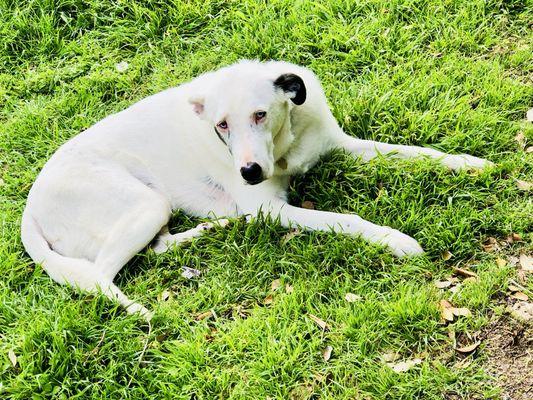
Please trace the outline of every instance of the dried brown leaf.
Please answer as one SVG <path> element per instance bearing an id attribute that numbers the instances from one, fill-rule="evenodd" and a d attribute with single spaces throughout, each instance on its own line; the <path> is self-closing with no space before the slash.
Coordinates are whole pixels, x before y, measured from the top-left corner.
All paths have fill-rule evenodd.
<path id="1" fill-rule="evenodd" d="M 408 360 L 397 363 L 388 363 L 387 365 L 392 368 L 395 372 L 400 373 L 406 372 L 407 371 L 416 365 L 421 364 L 422 360 L 420 358 L 416 358 L 414 359 Z"/>
<path id="2" fill-rule="evenodd" d="M 493 252 L 499 249 L 500 247 L 497 241 L 494 237 L 488 237 L 484 242 L 482 246 L 483 246 L 483 250 L 486 252 Z"/>
<path id="3" fill-rule="evenodd" d="M 521 301 L 525 301 L 529 300 L 529 298 L 525 293 L 518 291 L 514 293 L 510 296 L 513 298 Z"/>
<path id="4" fill-rule="evenodd" d="M 526 138 L 523 132 L 521 131 L 514 137 L 515 141 L 519 144 L 520 148 L 524 148 L 526 144 Z"/>
<path id="5" fill-rule="evenodd" d="M 306 200 L 307 201 L 303 201 L 301 205 L 302 208 L 307 209 L 314 210 L 315 208 L 315 206 L 313 202 Z"/>
<path id="6" fill-rule="evenodd" d="M 312 314 L 308 314 L 308 315 L 321 329 L 325 331 L 330 329 L 329 325 L 323 320 L 316 316 Z"/>
<path id="7" fill-rule="evenodd" d="M 290 284 L 286 284 L 285 287 L 286 294 L 287 293 L 289 294 L 293 293 L 294 289 Z"/>
<path id="8" fill-rule="evenodd" d="M 462 285 L 463 284 L 460 283 L 456 284 L 456 285 L 449 288 L 449 291 L 454 294 L 458 292 L 461 289 Z"/>
<path id="9" fill-rule="evenodd" d="M 529 273 L 523 270 L 519 269 L 517 272 L 517 275 L 518 281 L 524 284 L 526 284 L 528 280 L 528 277 L 527 277 Z"/>
<path id="10" fill-rule="evenodd" d="M 528 181 L 520 180 L 516 180 L 516 185 L 519 190 L 526 191 L 530 191 L 533 186 L 533 183 L 532 183 Z"/>
<path id="11" fill-rule="evenodd" d="M 441 311 L 441 315 L 444 320 L 447 321 L 452 322 L 454 319 L 454 315 L 451 309 L 442 309 Z"/>
<path id="12" fill-rule="evenodd" d="M 11 348 L 8 352 L 8 357 L 13 367 L 16 367 L 18 360 L 17 362 L 17 357 L 13 350 Z"/>
<path id="13" fill-rule="evenodd" d="M 515 303 L 509 311 L 513 317 L 524 322 L 530 322 L 533 318 L 533 303 L 522 301 Z"/>
<path id="14" fill-rule="evenodd" d="M 332 354 L 333 348 L 332 346 L 327 346 L 324 351 L 323 354 L 323 358 L 325 362 L 329 361 L 329 358 L 330 360 Z"/>
<path id="15" fill-rule="evenodd" d="M 467 277 L 473 277 L 477 278 L 478 276 L 476 273 L 467 269 L 457 267 L 453 267 L 454 272 L 459 275 L 461 275 Z"/>
<path id="16" fill-rule="evenodd" d="M 522 270 L 529 272 L 533 272 L 533 257 L 529 256 L 525 254 L 521 254 L 519 260 L 520 266 Z"/>
<path id="17" fill-rule="evenodd" d="M 434 284 L 436 288 L 442 289 L 450 287 L 453 283 L 453 282 L 452 282 L 448 280 L 444 281 L 435 281 Z"/>
<path id="18" fill-rule="evenodd" d="M 512 292 L 517 292 L 521 290 L 522 289 L 518 287 L 513 285 L 509 285 L 508 288 L 509 291 Z"/>
<path id="19" fill-rule="evenodd" d="M 497 266 L 501 268 L 506 266 L 507 265 L 507 261 L 505 259 L 501 258 L 497 258 L 496 261 Z"/>
<path id="20" fill-rule="evenodd" d="M 513 266 L 516 267 L 519 263 L 519 257 L 513 256 L 509 256 L 508 259 L 509 263 Z"/>
<path id="21" fill-rule="evenodd" d="M 520 242 L 522 241 L 522 237 L 519 234 L 515 233 L 511 233 L 506 239 L 507 242 L 512 243 L 516 242 Z"/>
<path id="22" fill-rule="evenodd" d="M 469 309 L 462 307 L 464 308 L 459 308 L 454 307 L 450 308 L 451 312 L 456 316 L 471 316 L 471 313 Z"/>
<path id="23" fill-rule="evenodd" d="M 288 242 L 293 238 L 301 234 L 301 231 L 298 229 L 292 229 L 282 237 L 281 242 L 282 244 L 286 244 Z"/>
<path id="24" fill-rule="evenodd" d="M 263 301 L 263 302 L 264 305 L 268 305 L 272 304 L 273 300 L 273 296 L 272 295 L 268 295 Z"/>
<path id="25" fill-rule="evenodd" d="M 440 308 L 452 308 L 453 306 L 448 300 L 444 299 L 441 299 L 439 303 Z"/>
<path id="26" fill-rule="evenodd" d="M 200 270 L 184 266 L 182 266 L 182 271 L 181 276 L 186 279 L 191 279 L 197 277 L 198 277 L 201 275 L 201 271 Z"/>
<path id="27" fill-rule="evenodd" d="M 195 319 L 199 321 L 204 319 L 209 318 L 213 316 L 213 314 L 211 310 L 204 312 L 196 315 Z"/>
<path id="28" fill-rule="evenodd" d="M 439 307 L 441 311 L 441 317 L 446 321 L 450 321 L 450 322 L 454 320 L 454 314 L 452 311 L 453 305 L 452 307 L 451 303 L 444 299 L 441 299 L 439 303 Z"/>
<path id="29" fill-rule="evenodd" d="M 344 297 L 346 301 L 350 303 L 359 301 L 363 298 L 361 296 L 353 293 L 346 293 L 345 297 Z"/>
<path id="30" fill-rule="evenodd" d="M 382 353 L 381 358 L 382 360 L 387 363 L 391 363 L 400 359 L 400 354 L 396 352 L 388 352 L 383 354 Z"/>
<path id="31" fill-rule="evenodd" d="M 271 290 L 274 291 L 275 291 L 281 287 L 281 283 L 280 279 L 275 279 L 271 284 Z"/>
<path id="32" fill-rule="evenodd" d="M 441 315 L 443 319 L 450 322 L 454 320 L 454 316 L 471 316 L 470 310 L 466 308 L 458 308 L 453 306 L 448 300 L 442 299 L 439 303 L 439 307 L 441 311 Z"/>
<path id="33" fill-rule="evenodd" d="M 126 61 L 122 61 L 116 64 L 115 65 L 116 72 L 117 71 L 121 73 L 125 72 L 129 67 L 129 63 Z"/>
<path id="34" fill-rule="evenodd" d="M 472 352 L 478 348 L 481 343 L 482 342 L 478 341 L 474 343 L 473 344 L 457 348 L 455 350 L 460 353 L 467 354 Z"/>

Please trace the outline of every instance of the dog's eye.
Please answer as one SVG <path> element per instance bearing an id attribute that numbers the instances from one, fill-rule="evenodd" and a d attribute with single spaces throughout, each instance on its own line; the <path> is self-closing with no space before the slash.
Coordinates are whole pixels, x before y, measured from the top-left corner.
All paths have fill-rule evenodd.
<path id="1" fill-rule="evenodd" d="M 228 126 L 226 121 L 222 121 L 217 124 L 217 127 L 223 130 L 225 130 L 229 127 Z"/>
<path id="2" fill-rule="evenodd" d="M 266 117 L 267 113 L 264 111 L 259 111 L 255 113 L 255 119 L 256 121 L 260 121 L 264 119 Z"/>

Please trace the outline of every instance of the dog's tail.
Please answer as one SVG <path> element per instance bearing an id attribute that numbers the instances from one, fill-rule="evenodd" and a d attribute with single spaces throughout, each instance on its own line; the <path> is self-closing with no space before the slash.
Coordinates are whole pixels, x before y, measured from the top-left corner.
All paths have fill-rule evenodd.
<path id="1" fill-rule="evenodd" d="M 130 313 L 140 313 L 142 317 L 148 320 L 151 318 L 151 312 L 139 304 L 132 301 L 115 285 L 107 278 L 103 276 L 97 265 L 85 259 L 68 257 L 62 255 L 53 250 L 43 235 L 42 231 L 38 224 L 26 208 L 22 216 L 21 231 L 21 236 L 22 242 L 27 252 L 35 262 L 41 264 L 44 269 L 53 280 L 61 284 L 67 284 L 83 290 L 92 291 L 100 291 L 111 299 L 119 301 L 126 309 Z"/>
<path id="2" fill-rule="evenodd" d="M 54 251 L 44 237 L 40 227 L 30 213 L 26 207 L 22 217 L 21 230 L 21 236 L 22 242 L 27 252 L 35 262 L 41 264 L 50 277 L 55 281 L 61 284 L 79 285 L 81 289 L 92 289 L 82 283 L 87 281 L 87 273 L 94 273 L 94 264 L 87 260 L 83 259 L 66 257 Z"/>

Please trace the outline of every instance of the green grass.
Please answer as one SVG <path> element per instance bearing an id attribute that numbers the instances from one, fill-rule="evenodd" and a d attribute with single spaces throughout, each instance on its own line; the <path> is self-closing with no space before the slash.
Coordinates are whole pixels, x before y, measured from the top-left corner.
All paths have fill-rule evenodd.
<path id="1" fill-rule="evenodd" d="M 447 0 L 442 2 L 405 0 L 258 1 L 0 0 L 0 280 L 0 397 L 14 399 L 42 398 L 301 399 L 395 399 L 496 398 L 498 390 L 483 371 L 483 350 L 461 369 L 436 305 L 443 294 L 431 282 L 451 274 L 451 265 L 469 265 L 481 278 L 464 286 L 451 300 L 472 310 L 473 316 L 452 324 L 457 333 L 472 333 L 484 325 L 514 270 L 497 267 L 494 254 L 482 252 L 481 242 L 488 236 L 502 238 L 515 231 L 526 240 L 504 249 L 507 255 L 530 249 L 533 206 L 529 193 L 517 189 L 515 179 L 533 180 L 533 158 L 514 138 L 521 131 L 531 145 L 533 129 L 523 121 L 526 110 L 533 106 L 532 1 Z M 41 166 L 62 143 L 100 119 L 158 91 L 242 58 L 281 59 L 311 67 L 321 79 L 333 111 L 347 133 L 393 143 L 428 145 L 449 152 L 463 152 L 490 159 L 497 165 L 479 174 L 453 173 L 428 160 L 394 162 L 381 158 L 366 164 L 334 152 L 304 177 L 295 178 L 289 196 L 296 205 L 310 199 L 318 209 L 357 213 L 376 223 L 390 225 L 417 238 L 428 253 L 412 260 L 400 260 L 362 240 L 325 233 L 304 233 L 283 244 L 284 229 L 274 221 L 238 222 L 164 255 L 143 252 L 120 273 L 118 283 L 128 295 L 155 310 L 152 329 L 101 296 L 90 296 L 55 284 L 25 254 L 19 238 L 19 222 L 27 193 Z M 422 357 L 423 363 L 400 375 L 380 361 L 380 354 L 393 350 L 405 358 Z M 172 227 L 176 232 L 198 223 L 177 212 Z M 187 280 L 179 276 L 183 265 L 203 270 L 200 279 Z M 270 289 L 274 279 L 293 286 L 293 293 Z M 323 333 L 308 315 L 317 315 L 331 326 Z M 349 303 L 343 298 L 348 291 L 362 296 L 361 302 Z M 331 359 L 325 363 L 321 354 L 327 345 L 334 347 Z M 199 321 L 195 316 L 210 309 L 217 316 Z M 455 256 L 445 263 L 439 255 L 447 249 Z M 174 293 L 168 301 L 157 300 L 165 289 Z M 125 60 L 130 67 L 119 73 L 114 65 Z M 8 357 L 10 349 L 18 358 L 14 367 Z M 148 347 L 140 365 L 138 359 L 146 342 Z M 263 303 L 272 294 L 272 305 Z"/>

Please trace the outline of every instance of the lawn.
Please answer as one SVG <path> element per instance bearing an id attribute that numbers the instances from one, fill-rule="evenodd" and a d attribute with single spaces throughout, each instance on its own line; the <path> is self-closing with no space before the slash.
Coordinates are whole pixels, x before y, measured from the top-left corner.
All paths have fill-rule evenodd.
<path id="1" fill-rule="evenodd" d="M 499 382 L 489 377 L 485 342 L 472 352 L 462 355 L 453 347 L 471 344 L 493 319 L 507 314 L 509 279 L 520 282 L 531 295 L 533 280 L 518 276 L 512 257 L 532 252 L 533 203 L 529 192 L 518 181 L 533 181 L 532 124 L 525 121 L 525 112 L 533 106 L 533 1 L 428 1 L 400 0 L 262 1 L 0 0 L 0 397 L 12 399 L 136 399 L 155 398 L 186 399 L 499 399 Z M 344 129 L 354 136 L 394 143 L 432 146 L 443 151 L 467 153 L 493 161 L 496 165 L 482 172 L 451 172 L 430 160 L 395 161 L 382 157 L 365 164 L 340 152 L 328 156 L 307 175 L 293 179 L 290 192 L 291 203 L 312 202 L 317 209 L 356 213 L 371 221 L 392 226 L 416 238 L 426 250 L 425 256 L 397 260 L 383 249 L 356 238 L 324 233 L 288 233 L 276 221 L 260 220 L 247 224 L 241 220 L 163 255 L 143 251 L 120 273 L 117 282 L 126 294 L 155 310 L 151 328 L 102 296 L 87 295 L 55 284 L 25 253 L 20 241 L 19 222 L 29 188 L 44 163 L 62 143 L 107 115 L 120 110 L 146 96 L 242 58 L 285 60 L 310 67 L 321 79 L 332 110 Z M 441 298 L 472 313 L 445 324 L 438 305 Z M 458 274 L 459 286 L 438 289 L 434 282 L 450 280 L 456 266 L 477 274 L 471 280 Z M 177 211 L 170 226 L 175 233 L 199 223 Z M 199 269 L 202 275 L 188 279 L 182 276 L 182 266 Z M 486 245 L 491 240 L 500 243 L 513 233 L 522 238 L 499 246 Z M 396 372 L 397 363 L 417 360 L 406 372 Z"/>

